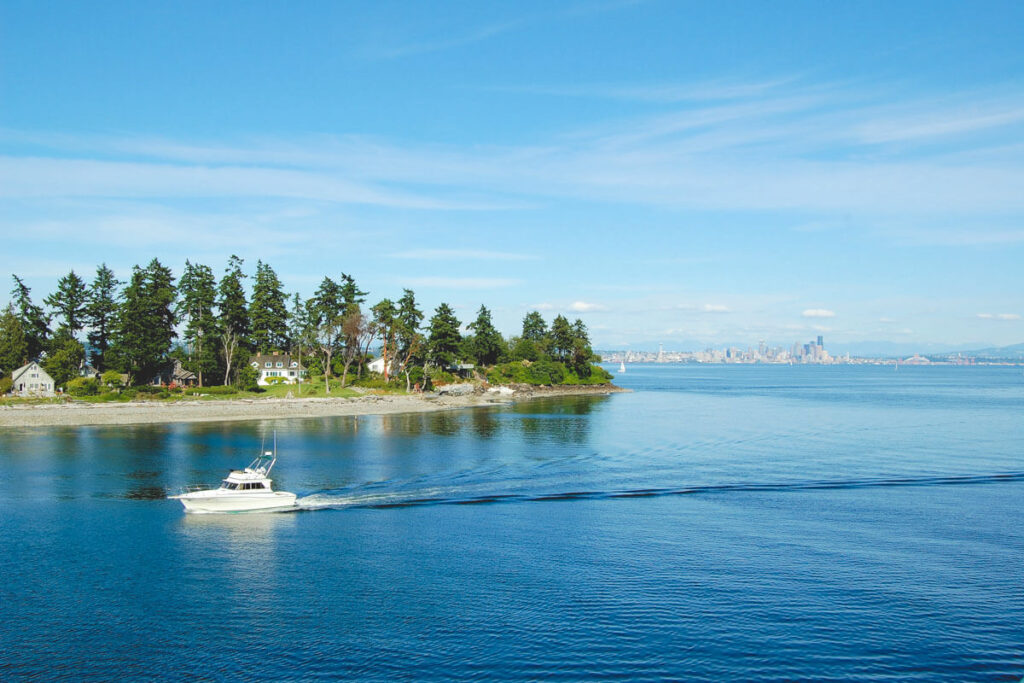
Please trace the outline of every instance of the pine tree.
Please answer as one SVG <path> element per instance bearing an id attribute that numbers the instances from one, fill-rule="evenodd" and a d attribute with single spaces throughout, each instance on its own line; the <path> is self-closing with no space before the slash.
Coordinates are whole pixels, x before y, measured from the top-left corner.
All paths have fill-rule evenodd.
<path id="1" fill-rule="evenodd" d="M 85 358 L 85 350 L 81 343 L 73 337 L 69 328 L 62 326 L 49 341 L 45 360 L 43 362 L 43 366 L 47 373 L 53 378 L 55 387 L 66 387 L 68 382 L 78 376 L 80 369 Z"/>
<path id="2" fill-rule="evenodd" d="M 498 361 L 503 351 L 503 340 L 500 334 L 493 325 L 490 311 L 485 306 L 481 305 L 477 319 L 467 327 L 474 331 L 471 347 L 477 363 L 481 365 L 493 365 Z"/>
<path id="3" fill-rule="evenodd" d="M 86 324 L 89 328 L 87 338 L 93 350 L 92 364 L 101 372 L 108 368 L 107 354 L 111 345 L 120 299 L 119 287 L 123 284 L 116 279 L 113 272 L 104 263 L 97 268 L 96 276 L 89 288 L 85 317 Z"/>
<path id="4" fill-rule="evenodd" d="M 345 308 L 342 287 L 328 277 L 324 277 L 320 285 L 314 294 L 306 303 L 308 322 L 315 327 L 327 320 L 342 317 Z"/>
<path id="5" fill-rule="evenodd" d="M 171 271 L 163 266 L 156 258 L 144 269 L 134 265 L 131 279 L 124 292 L 124 298 L 118 318 L 119 325 L 115 343 L 111 351 L 117 358 L 123 371 L 128 373 L 131 383 L 148 381 L 165 361 L 173 339 L 177 336 L 175 330 L 174 304 L 177 296 Z"/>
<path id="6" fill-rule="evenodd" d="M 225 273 L 219 285 L 217 305 L 219 310 L 219 334 L 225 367 L 224 384 L 229 384 L 232 372 L 237 364 L 238 353 L 245 354 L 249 347 L 250 322 L 243 282 L 246 276 L 241 270 L 244 260 L 232 254 Z"/>
<path id="7" fill-rule="evenodd" d="M 400 363 L 403 372 L 421 349 L 413 349 L 421 336 L 419 332 L 424 316 L 423 311 L 418 308 L 413 290 L 404 289 L 402 298 L 397 302 L 397 311 L 396 315 L 398 324 L 397 337 L 397 352 L 400 359 L 404 359 Z"/>
<path id="8" fill-rule="evenodd" d="M 383 369 L 385 381 L 388 380 L 397 355 L 398 322 L 397 318 L 398 310 L 390 299 L 384 299 L 372 308 L 375 326 L 381 338 L 381 356 L 383 360 Z"/>
<path id="9" fill-rule="evenodd" d="M 258 260 L 253 291 L 252 303 L 250 307 L 253 347 L 261 353 L 274 349 L 283 349 L 287 346 L 288 336 L 285 297 L 281 283 L 271 266 Z"/>
<path id="10" fill-rule="evenodd" d="M 550 340 L 550 351 L 554 360 L 565 363 L 569 362 L 572 353 L 575 336 L 574 330 L 566 318 L 559 314 L 553 321 L 549 336 Z"/>
<path id="11" fill-rule="evenodd" d="M 15 311 L 13 304 L 9 304 L 0 318 L 0 375 L 9 373 L 28 362 L 28 345 L 21 322 Z"/>
<path id="12" fill-rule="evenodd" d="M 199 386 L 204 386 L 206 378 L 212 377 L 218 368 L 217 353 L 217 321 L 214 314 L 216 294 L 216 280 L 211 267 L 200 264 L 192 264 L 186 259 L 185 268 L 178 287 L 180 296 L 177 308 L 178 319 L 185 323 L 184 337 L 187 347 L 187 354 L 184 363 L 185 367 L 197 375 Z"/>
<path id="13" fill-rule="evenodd" d="M 17 275 L 12 275 L 16 285 L 11 292 L 27 344 L 27 354 L 28 360 L 38 359 L 45 348 L 49 335 L 49 320 L 40 307 L 32 303 L 30 296 L 30 290 Z"/>
<path id="14" fill-rule="evenodd" d="M 458 360 L 458 353 L 462 339 L 459 330 L 461 324 L 448 304 L 442 303 L 436 310 L 430 321 L 427 345 L 429 361 L 434 365 L 444 368 L 451 366 Z"/>
<path id="15" fill-rule="evenodd" d="M 589 377 L 591 373 L 591 360 L 593 356 L 593 351 L 590 345 L 587 329 L 581 319 L 577 319 L 572 326 L 572 344 L 570 358 L 569 362 L 576 374 L 582 378 Z"/>
<path id="16" fill-rule="evenodd" d="M 72 269 L 68 274 L 60 279 L 56 291 L 44 299 L 44 303 L 52 309 L 58 319 L 62 321 L 57 330 L 67 330 L 72 337 L 84 326 L 88 300 L 88 292 L 84 282 Z"/>
<path id="17" fill-rule="evenodd" d="M 339 286 L 339 295 L 342 302 L 347 309 L 355 305 L 357 306 L 365 303 L 368 292 L 359 289 L 354 280 L 349 274 L 342 273 Z"/>
<path id="18" fill-rule="evenodd" d="M 521 339 L 528 340 L 537 343 L 543 342 L 547 336 L 548 332 L 546 324 L 540 313 L 536 311 L 531 311 L 525 316 L 523 321 Z"/>

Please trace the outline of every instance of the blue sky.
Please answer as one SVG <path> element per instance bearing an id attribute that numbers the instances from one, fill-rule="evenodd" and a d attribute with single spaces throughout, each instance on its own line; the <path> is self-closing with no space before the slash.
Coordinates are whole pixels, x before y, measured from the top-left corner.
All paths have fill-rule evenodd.
<path id="1" fill-rule="evenodd" d="M 42 3 L 0 1 L 0 229 L 9 258 L 0 276 L 21 275 L 39 302 L 70 267 L 89 278 L 103 261 L 122 277 L 155 255 L 179 273 L 186 258 L 222 270 L 230 254 L 271 263 L 289 290 L 309 295 L 323 276 L 350 272 L 375 301 L 411 286 L 427 309 L 448 301 L 466 321 L 485 303 L 504 332 L 513 333 L 527 310 L 584 318 L 597 348 L 789 343 L 823 334 L 832 350 L 880 340 L 925 348 L 1024 342 L 1024 5 L 1018 2 L 733 2 L 603 1 L 478 3 L 304 2 Z"/>

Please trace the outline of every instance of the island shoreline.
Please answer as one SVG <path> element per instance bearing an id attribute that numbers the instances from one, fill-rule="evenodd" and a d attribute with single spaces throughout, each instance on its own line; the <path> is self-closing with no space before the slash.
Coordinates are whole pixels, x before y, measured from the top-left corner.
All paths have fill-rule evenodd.
<path id="1" fill-rule="evenodd" d="M 510 393 L 488 392 L 459 395 L 416 394 L 409 395 L 369 394 L 352 398 L 300 398 L 230 399 L 212 401 L 186 400 L 173 402 L 145 401 L 122 403 L 75 403 L 8 406 L 0 407 L 0 428 L 66 427 L 218 422 L 424 413 L 498 406 L 547 398 L 575 396 L 595 396 L 632 391 L 609 384 L 516 388 Z"/>

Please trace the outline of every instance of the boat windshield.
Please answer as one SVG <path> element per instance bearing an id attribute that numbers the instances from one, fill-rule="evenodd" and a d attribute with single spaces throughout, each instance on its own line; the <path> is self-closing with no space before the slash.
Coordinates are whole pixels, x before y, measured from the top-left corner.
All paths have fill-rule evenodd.
<path id="1" fill-rule="evenodd" d="M 221 488 L 224 489 L 235 490 L 238 488 L 238 484 L 234 482 L 231 482 L 227 480 L 223 480 Z"/>

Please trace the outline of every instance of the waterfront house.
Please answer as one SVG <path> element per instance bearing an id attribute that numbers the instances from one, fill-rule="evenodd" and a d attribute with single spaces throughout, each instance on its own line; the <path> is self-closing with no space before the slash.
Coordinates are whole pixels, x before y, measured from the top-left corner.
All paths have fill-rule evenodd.
<path id="1" fill-rule="evenodd" d="M 366 366 L 368 370 L 379 374 L 383 374 L 385 369 L 385 361 L 383 357 L 379 357 L 369 362 Z M 394 374 L 394 363 L 393 359 L 388 364 L 390 368 L 390 372 Z"/>
<path id="2" fill-rule="evenodd" d="M 13 371 L 11 375 L 12 384 L 11 393 L 18 396 L 40 396 L 51 397 L 55 395 L 54 379 L 37 363 L 33 361 Z"/>
<path id="3" fill-rule="evenodd" d="M 281 383 L 296 384 L 304 380 L 307 375 L 306 370 L 297 359 L 293 359 L 291 355 L 286 353 L 273 352 L 268 354 L 258 354 L 250 357 L 250 365 L 260 373 L 258 384 L 264 386 Z"/>
<path id="4" fill-rule="evenodd" d="M 164 365 L 155 375 L 152 381 L 153 386 L 188 387 L 194 386 L 199 382 L 195 373 L 183 368 L 181 361 L 178 359 L 174 359 Z"/>

